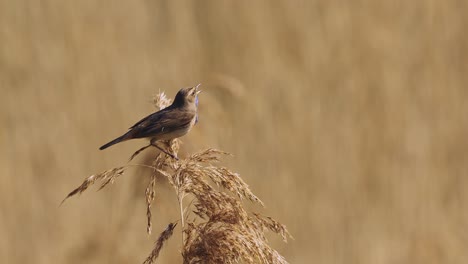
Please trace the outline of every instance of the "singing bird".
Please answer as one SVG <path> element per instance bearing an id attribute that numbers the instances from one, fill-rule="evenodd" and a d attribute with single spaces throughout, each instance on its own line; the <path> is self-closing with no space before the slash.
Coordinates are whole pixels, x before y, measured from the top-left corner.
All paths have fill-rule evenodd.
<path id="1" fill-rule="evenodd" d="M 150 145 L 153 145 L 157 147 L 168 155 L 173 156 L 160 148 L 153 144 L 157 141 L 162 140 L 169 140 L 183 136 L 189 132 L 193 126 L 198 120 L 197 110 L 198 106 L 198 95 L 201 91 L 198 89 L 200 84 L 194 87 L 183 88 L 178 92 L 172 104 L 169 106 L 161 110 L 149 115 L 130 127 L 128 132 L 100 147 L 101 151 L 113 145 L 130 139 L 149 138 L 151 141 Z"/>

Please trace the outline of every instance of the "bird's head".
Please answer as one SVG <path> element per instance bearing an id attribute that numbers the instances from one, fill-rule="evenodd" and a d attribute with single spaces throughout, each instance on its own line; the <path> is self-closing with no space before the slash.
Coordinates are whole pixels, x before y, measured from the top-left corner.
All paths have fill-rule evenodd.
<path id="1" fill-rule="evenodd" d="M 199 85 L 193 87 L 183 88 L 178 92 L 174 100 L 173 105 L 180 106 L 189 105 L 193 105 L 197 106 L 198 104 L 198 94 L 202 91 L 198 89 L 201 84 L 197 84 Z"/>

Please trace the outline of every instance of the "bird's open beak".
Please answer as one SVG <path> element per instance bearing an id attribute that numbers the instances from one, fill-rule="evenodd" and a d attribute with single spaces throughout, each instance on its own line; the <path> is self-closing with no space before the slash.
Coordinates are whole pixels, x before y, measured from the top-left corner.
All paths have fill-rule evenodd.
<path id="1" fill-rule="evenodd" d="M 197 95 L 203 91 L 199 90 L 198 89 L 200 85 L 201 87 L 201 84 L 199 84 L 195 87 L 196 93 Z"/>

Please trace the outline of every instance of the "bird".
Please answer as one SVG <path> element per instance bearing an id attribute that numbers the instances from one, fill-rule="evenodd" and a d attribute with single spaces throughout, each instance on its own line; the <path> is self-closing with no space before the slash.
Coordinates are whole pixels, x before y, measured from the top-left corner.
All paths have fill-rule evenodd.
<path id="1" fill-rule="evenodd" d="M 133 139 L 148 138 L 150 139 L 150 144 L 140 150 L 140 151 L 152 145 L 174 158 L 178 158 L 167 152 L 155 144 L 158 140 L 169 140 L 181 137 L 188 133 L 198 120 L 198 94 L 202 91 L 198 89 L 201 84 L 199 84 L 193 87 L 183 88 L 178 91 L 171 105 L 161 110 L 151 114 L 142 119 L 129 128 L 127 132 L 121 136 L 103 145 L 98 149 L 103 150 L 118 143 Z"/>

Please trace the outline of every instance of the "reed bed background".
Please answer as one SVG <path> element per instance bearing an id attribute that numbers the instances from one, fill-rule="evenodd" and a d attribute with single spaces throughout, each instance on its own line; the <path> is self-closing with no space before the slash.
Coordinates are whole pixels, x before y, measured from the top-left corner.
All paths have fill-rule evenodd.
<path id="1" fill-rule="evenodd" d="M 153 110 L 151 96 L 162 90 L 172 98 L 180 87 L 202 83 L 199 124 L 183 140 L 180 155 L 212 147 L 233 153 L 234 157 L 226 158 L 226 165 L 238 172 L 266 205 L 265 212 L 286 225 L 295 239 L 285 244 L 275 236 L 269 237 L 272 246 L 291 263 L 466 263 L 468 208 L 467 181 L 468 83 L 468 38 L 466 34 L 468 4 L 462 1 L 274 1 L 233 2 L 221 1 L 190 2 L 174 1 L 104 1 L 10 1 L 0 0 L 0 261 L 6 263 L 142 263 L 151 250 L 158 236 L 179 213 L 168 182 L 158 178 L 153 209 L 153 234 L 147 237 L 145 193 L 149 174 L 142 169 L 120 178 L 118 183 L 99 192 L 90 191 L 59 206 L 64 196 L 87 176 L 125 163 L 132 152 L 147 143 L 133 140 L 100 152 L 98 147 Z M 159 263 L 180 263 L 180 234 L 176 231 L 158 256 Z M 151 151 L 136 158 L 140 163 L 151 162 Z"/>

